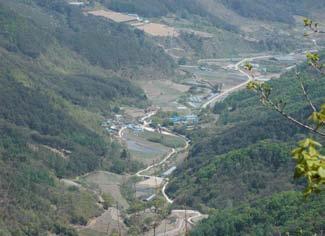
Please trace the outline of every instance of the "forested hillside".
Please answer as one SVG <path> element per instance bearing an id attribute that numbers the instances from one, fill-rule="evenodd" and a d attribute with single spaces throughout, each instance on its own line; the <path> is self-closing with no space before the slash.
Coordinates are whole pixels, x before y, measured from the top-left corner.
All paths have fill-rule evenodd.
<path id="1" fill-rule="evenodd" d="M 160 70 L 169 71 L 173 65 L 169 57 L 164 54 L 161 49 L 155 46 L 139 31 L 134 31 L 124 25 L 108 22 L 95 16 L 87 16 L 77 7 L 69 6 L 66 2 L 61 0 L 49 1 L 30 1 L 24 4 L 19 1 L 7 1 L 1 0 L 1 46 L 10 51 L 18 51 L 30 57 L 35 58 L 42 54 L 52 45 L 58 44 L 71 50 L 77 53 L 88 60 L 91 64 L 101 66 L 105 68 L 117 70 L 122 68 L 129 67 L 153 66 Z"/>
<path id="2" fill-rule="evenodd" d="M 267 20 L 283 22 L 292 24 L 294 21 L 294 15 L 308 16 L 311 11 L 320 8 L 325 7 L 325 3 L 321 1 L 313 0 L 296 0 L 292 1 L 288 0 L 253 0 L 255 1 L 247 0 L 220 0 L 226 7 L 234 11 L 240 15 L 246 17 L 254 18 L 263 20 Z"/>
<path id="3" fill-rule="evenodd" d="M 259 199 L 255 202 L 250 204 L 244 204 L 237 208 L 230 208 L 219 211 L 215 211 L 211 217 L 191 232 L 191 236 L 225 235 L 233 236 L 254 235 L 278 235 L 283 232 L 290 235 L 302 235 L 307 236 L 318 235 L 322 233 L 324 229 L 324 216 L 323 211 L 325 203 L 325 198 L 324 194 L 312 197 L 306 201 L 300 192 L 283 192 L 264 199 Z"/>
<path id="4" fill-rule="evenodd" d="M 194 142 L 188 161 L 180 167 L 168 190 L 176 199 L 176 203 L 185 203 L 190 206 L 206 211 L 217 209 L 213 215 L 195 231 L 192 235 L 264 235 L 273 232 L 295 232 L 302 227 L 308 231 L 308 235 L 318 232 L 322 229 L 320 225 L 313 225 L 309 220 L 309 216 L 315 214 L 320 221 L 324 220 L 324 216 L 318 210 L 320 205 L 324 208 L 324 195 L 309 199 L 310 203 L 305 203 L 300 192 L 306 184 L 302 181 L 293 180 L 294 163 L 290 156 L 290 151 L 295 146 L 296 142 L 306 136 L 306 132 L 287 121 L 275 112 L 271 112 L 261 104 L 252 92 L 242 91 L 231 96 L 222 103 L 215 106 L 214 112 L 221 115 L 214 130 L 208 129 L 198 129 L 188 133 Z M 281 78 L 270 82 L 274 92 L 274 99 L 278 101 L 282 100 L 287 102 L 286 111 L 292 114 L 300 120 L 306 119 L 311 111 L 304 99 L 294 73 L 284 74 Z M 310 71 L 304 64 L 299 70 L 303 71 L 303 78 L 318 77 L 318 79 L 308 79 L 308 89 L 311 93 L 312 100 L 317 104 L 321 104 L 325 97 L 325 88 L 324 77 Z M 296 214 L 285 214 L 283 220 L 279 217 L 282 211 L 295 211 L 297 201 L 310 206 L 304 206 L 305 211 L 300 211 Z M 265 204 L 273 205 L 283 201 L 287 202 L 268 208 Z M 253 211 L 255 215 L 247 216 L 247 211 Z M 294 223 L 298 217 L 300 222 Z M 298 192 L 286 193 L 293 190 Z M 283 192 L 283 194 L 273 195 Z"/>
<path id="5" fill-rule="evenodd" d="M 161 1 L 157 0 L 134 0 L 136 1 L 128 0 L 100 0 L 104 5 L 111 9 L 122 12 L 137 13 L 143 16 L 148 17 L 158 17 L 165 16 L 169 14 L 175 14 L 181 17 L 186 18 L 191 18 L 191 16 L 196 15 L 205 18 L 210 23 L 215 26 L 229 31 L 238 31 L 237 27 L 227 22 L 220 18 L 216 15 L 210 13 L 206 7 L 196 0 L 180 0 L 176 1 L 170 0 L 165 0 Z"/>
<path id="6" fill-rule="evenodd" d="M 293 1 L 285 0 L 287 1 L 275 0 L 260 0 L 256 1 L 246 0 L 213 0 L 209 1 L 189 0 L 180 0 L 176 1 L 170 0 L 121 0 L 100 0 L 108 7 L 117 11 L 133 13 L 134 12 L 147 17 L 157 17 L 164 16 L 171 13 L 184 17 L 190 14 L 198 15 L 207 18 L 217 24 L 218 20 L 220 25 L 223 23 L 225 27 L 228 26 L 228 29 L 236 29 L 230 25 L 223 21 L 214 14 L 211 14 L 210 9 L 206 6 L 216 4 L 220 4 L 242 16 L 256 19 L 282 22 L 291 24 L 294 23 L 293 15 L 302 15 L 307 16 L 313 8 L 314 9 L 325 7 L 324 2 L 315 0 L 297 0 Z"/>
<path id="7" fill-rule="evenodd" d="M 178 95 L 187 93 L 191 86 L 179 83 L 191 74 L 179 69 L 176 62 L 194 63 L 199 71 L 208 70 L 196 60 L 200 58 L 242 57 L 242 53 L 259 53 L 263 51 L 288 51 L 295 48 L 292 43 L 298 33 L 291 36 L 286 31 L 293 25 L 296 14 L 308 15 L 312 9 L 325 7 L 322 1 L 297 0 L 293 1 L 265 0 L 93 0 L 81 7 L 64 0 L 0 0 L 0 236 L 41 236 L 45 235 L 76 236 L 93 217 L 102 216 L 103 209 L 109 211 L 110 189 L 100 197 L 101 187 L 80 185 L 87 173 L 99 170 L 112 172 L 122 179 L 114 183 L 118 197 L 122 196 L 124 180 L 138 172 L 139 178 L 148 174 L 157 175 L 148 170 L 144 165 L 152 162 L 147 158 L 169 155 L 174 160 L 173 154 L 164 153 L 173 145 L 167 145 L 160 133 L 160 144 L 156 143 L 157 138 L 147 137 L 148 157 L 133 150 L 134 155 L 118 140 L 108 133 L 113 130 L 117 133 L 120 128 L 131 127 L 139 140 L 138 131 L 147 128 L 137 119 L 159 104 L 147 98 L 167 99 L 160 104 L 168 107 L 172 102 L 181 111 Z M 264 235 L 280 231 L 293 233 L 303 227 L 307 235 L 324 229 L 320 223 L 313 223 L 312 216 L 324 221 L 324 195 L 310 197 L 309 203 L 303 202 L 300 192 L 306 183 L 292 179 L 294 164 L 288 154 L 296 142 L 307 135 L 305 131 L 291 124 L 262 106 L 252 92 L 242 91 L 231 96 L 214 107 L 213 116 L 219 119 L 213 128 L 195 128 L 185 133 L 192 141 L 189 157 L 175 172 L 168 185 L 168 195 L 175 200 L 174 206 L 185 205 L 210 214 L 210 218 L 193 231 L 192 235 Z M 272 96 L 289 101 L 286 110 L 303 120 L 311 112 L 299 92 L 300 88 L 295 82 L 294 73 L 290 72 L 270 83 L 278 93 Z M 140 30 L 146 19 L 121 22 L 91 14 L 95 10 L 108 10 L 104 7 L 117 11 L 140 14 L 141 17 L 148 17 L 148 25 L 174 29 L 180 35 L 176 37 L 159 36 Z M 141 200 L 135 199 L 130 206 L 131 211 L 134 203 L 135 215 L 116 207 L 118 216 L 111 210 L 109 219 L 126 228 L 133 224 L 132 218 L 142 217 L 142 206 L 152 209 L 150 203 L 136 205 Z M 310 80 L 308 84 L 313 100 L 318 105 L 325 99 L 325 84 L 323 76 L 320 80 Z M 148 232 L 159 223 L 143 216 L 144 226 L 142 232 Z M 301 68 L 305 77 L 316 76 L 304 64 Z M 131 114 L 133 121 L 118 119 L 126 110 Z M 244 23 L 256 20 L 266 24 L 261 27 L 257 24 L 251 28 Z M 168 156 L 158 166 L 171 166 Z M 137 195 L 130 181 L 130 199 Z M 166 203 L 166 215 L 173 208 Z M 158 204 L 163 199 L 159 196 L 152 204 Z M 198 110 L 185 107 L 191 114 Z M 161 178 L 164 185 L 168 178 Z M 157 206 L 154 213 L 160 213 Z"/>
<path id="8" fill-rule="evenodd" d="M 165 54 L 140 32 L 132 30 L 126 26 L 104 21 L 98 18 L 84 15 L 79 8 L 68 6 L 64 0 L 46 1 L 41 0 L 23 1 L 15 0 L 11 1 L 1 0 L 0 5 L 0 187 L 0 235 L 45 235 L 49 232 L 59 235 L 76 235 L 76 231 L 72 229 L 71 224 L 86 224 L 89 218 L 99 214 L 96 196 L 82 189 L 63 186 L 59 179 L 73 177 L 98 169 L 107 170 L 118 173 L 135 171 L 139 166 L 138 162 L 120 158 L 123 150 L 121 146 L 110 138 L 100 127 L 104 116 L 112 115 L 115 108 L 125 104 L 129 105 L 144 106 L 148 103 L 144 92 L 130 81 L 131 77 L 121 78 L 119 72 L 127 67 L 131 75 L 147 68 L 155 68 L 157 73 L 166 74 L 173 73 L 174 63 Z"/>
<path id="9" fill-rule="evenodd" d="M 257 53 L 262 51 L 279 52 L 288 52 L 305 47 L 308 43 L 300 37 L 297 33 L 301 28 L 299 22 L 301 17 L 306 17 L 317 18 L 325 7 L 323 1 L 311 0 L 282 1 L 276 0 L 269 1 L 265 0 L 252 1 L 245 0 L 171 0 L 97 0 L 103 6 L 114 11 L 130 14 L 135 13 L 142 17 L 148 18 L 150 22 L 159 22 L 173 27 L 182 32 L 180 37 L 173 39 L 174 47 L 186 48 L 189 54 L 194 53 L 195 59 L 210 58 L 221 58 L 231 56 L 237 56 L 243 53 Z M 202 35 L 193 33 L 192 29 L 208 33 L 206 37 L 202 37 Z M 171 44 L 169 40 L 161 41 L 165 48 L 169 48 Z M 188 57 L 186 61 L 191 61 L 193 58 Z"/>

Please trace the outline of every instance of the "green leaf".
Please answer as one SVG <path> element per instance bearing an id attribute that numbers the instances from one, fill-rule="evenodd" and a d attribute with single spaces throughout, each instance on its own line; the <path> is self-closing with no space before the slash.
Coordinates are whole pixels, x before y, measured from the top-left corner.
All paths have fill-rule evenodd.
<path id="1" fill-rule="evenodd" d="M 318 175 L 321 177 L 319 178 L 325 179 L 325 168 L 321 167 L 318 169 Z"/>

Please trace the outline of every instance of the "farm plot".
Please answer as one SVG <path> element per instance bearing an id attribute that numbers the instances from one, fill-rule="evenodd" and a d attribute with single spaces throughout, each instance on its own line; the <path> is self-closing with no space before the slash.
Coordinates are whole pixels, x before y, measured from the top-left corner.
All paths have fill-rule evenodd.
<path id="1" fill-rule="evenodd" d="M 146 21 L 140 20 L 140 17 L 135 16 L 117 12 L 109 10 L 97 10 L 93 11 L 88 11 L 87 13 L 91 15 L 102 17 L 120 23 L 127 23 L 132 26 L 137 28 L 152 36 L 159 37 L 178 37 L 179 33 L 174 27 L 168 26 L 164 24 L 158 23 L 150 23 Z"/>
<path id="2" fill-rule="evenodd" d="M 139 86 L 143 88 L 147 95 L 150 101 L 156 106 L 160 107 L 165 111 L 177 111 L 180 105 L 176 102 L 181 95 L 185 93 L 189 90 L 190 86 L 175 83 L 171 81 L 165 80 L 154 80 L 148 81 L 142 80 L 144 81 L 138 81 Z"/>
<path id="3" fill-rule="evenodd" d="M 184 212 L 180 212 L 172 211 L 170 215 L 167 218 L 160 222 L 156 229 L 155 235 L 160 236 L 168 235 L 169 236 L 174 236 L 185 235 L 186 233 L 186 228 L 191 229 L 193 225 L 189 224 L 188 223 L 186 227 L 185 219 L 185 214 Z M 151 230 L 144 235 L 146 236 L 150 236 L 154 234 L 153 230 Z M 193 216 L 195 215 L 191 213 L 187 213 L 186 217 L 188 219 Z"/>
<path id="4" fill-rule="evenodd" d="M 141 137 L 151 142 L 158 143 L 171 148 L 177 148 L 184 147 L 186 143 L 185 142 L 182 138 L 176 136 L 164 135 L 158 134 L 160 133 L 152 132 L 145 131 L 139 135 Z"/>
<path id="5" fill-rule="evenodd" d="M 110 208 L 104 212 L 101 216 L 97 218 L 93 221 L 91 223 L 87 228 L 80 231 L 79 234 L 81 236 L 98 236 L 111 235 L 115 232 L 121 231 L 121 235 L 126 235 L 127 231 L 127 227 L 126 226 L 121 218 L 120 214 L 117 210 L 116 208 Z"/>
<path id="6" fill-rule="evenodd" d="M 113 200 L 117 202 L 124 208 L 128 208 L 128 204 L 127 202 L 122 195 L 120 191 L 120 187 L 128 178 L 128 176 L 120 175 L 108 172 L 100 171 L 96 172 L 94 172 L 89 174 L 84 177 L 81 178 L 81 181 L 83 181 L 88 185 L 91 187 L 99 188 L 102 193 L 106 193 L 112 196 Z"/>
<path id="7" fill-rule="evenodd" d="M 241 83 L 247 79 L 246 77 L 242 75 L 238 72 L 221 68 L 216 68 L 213 70 L 206 70 L 208 71 L 201 70 L 199 66 L 187 66 L 181 68 L 185 70 L 196 75 L 197 78 L 202 81 L 203 80 L 207 81 L 212 84 L 222 84 L 223 86 L 223 90 L 225 90 L 233 87 Z"/>
<path id="8" fill-rule="evenodd" d="M 93 172 L 79 178 L 78 180 L 82 185 L 86 186 L 90 189 L 94 190 L 102 195 L 103 194 L 107 194 L 111 196 L 113 201 L 110 203 L 113 205 L 106 210 L 99 216 L 93 219 L 88 222 L 87 226 L 80 228 L 78 234 L 82 236 L 95 236 L 110 235 L 117 232 L 120 228 L 122 235 L 126 235 L 127 229 L 120 215 L 121 209 L 127 209 L 129 206 L 127 202 L 121 193 L 120 188 L 121 185 L 128 180 L 129 176 L 120 175 L 108 172 L 100 171 L 96 171 L 98 172 Z M 115 202 L 119 204 L 119 209 L 112 207 L 115 206 Z"/>
<path id="9" fill-rule="evenodd" d="M 140 162 L 144 164 L 145 165 L 149 165 L 155 162 L 156 162 L 160 161 L 162 157 L 163 158 L 165 154 L 169 152 L 169 148 L 158 143 L 151 142 L 142 137 L 140 137 L 132 132 L 128 130 L 124 132 L 123 137 L 125 141 L 129 151 L 131 155 L 131 158 Z"/>
<path id="10" fill-rule="evenodd" d="M 122 108 L 126 117 L 129 117 L 133 119 L 137 119 L 142 117 L 146 114 L 145 113 L 144 109 L 140 109 L 131 107 L 124 107 Z"/>
<path id="11" fill-rule="evenodd" d="M 88 14 L 92 14 L 91 15 L 103 17 L 107 19 L 112 20 L 119 23 L 132 21 L 136 21 L 137 19 L 136 17 L 121 13 L 112 11 L 110 10 L 98 10 L 94 11 L 89 11 Z"/>
<path id="12" fill-rule="evenodd" d="M 179 36 L 179 32 L 174 28 L 163 24 L 155 23 L 146 23 L 148 24 L 137 25 L 135 26 L 139 29 L 144 31 L 144 32 L 153 36 L 162 37 L 177 37 Z"/>

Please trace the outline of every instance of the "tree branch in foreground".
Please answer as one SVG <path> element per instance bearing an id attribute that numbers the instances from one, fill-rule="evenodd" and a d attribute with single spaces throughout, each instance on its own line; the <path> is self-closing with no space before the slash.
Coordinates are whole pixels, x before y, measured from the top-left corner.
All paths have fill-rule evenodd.
<path id="1" fill-rule="evenodd" d="M 254 90 L 260 94 L 260 99 L 264 105 L 266 105 L 270 107 L 274 110 L 276 111 L 288 120 L 295 124 L 299 126 L 323 137 L 325 137 L 325 133 L 319 131 L 319 127 L 323 126 L 323 122 L 319 123 L 316 127 L 313 127 L 300 121 L 299 121 L 290 115 L 285 112 L 284 111 L 285 106 L 286 104 L 281 101 L 277 104 L 272 101 L 269 97 L 271 93 L 271 89 L 269 85 L 264 83 L 260 84 L 256 82 L 252 81 L 254 82 L 250 82 L 247 86 L 248 89 L 253 90 Z M 313 114 L 318 114 L 316 107 L 315 110 Z M 308 98 L 310 97 L 307 94 Z"/>
<path id="2" fill-rule="evenodd" d="M 300 85 L 303 92 L 304 96 L 306 100 L 307 101 L 314 112 L 317 112 L 317 110 L 313 103 L 312 102 L 306 90 L 302 79 L 300 75 L 301 74 L 297 72 L 296 75 L 297 79 L 300 81 Z"/>

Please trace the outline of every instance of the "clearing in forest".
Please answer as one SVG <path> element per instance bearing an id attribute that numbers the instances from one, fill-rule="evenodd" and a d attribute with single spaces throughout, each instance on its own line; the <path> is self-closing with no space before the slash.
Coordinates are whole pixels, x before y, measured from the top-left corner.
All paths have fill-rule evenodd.
<path id="1" fill-rule="evenodd" d="M 155 162 L 159 162 L 169 150 L 169 148 L 159 143 L 150 142 L 143 137 L 140 137 L 140 134 L 136 134 L 129 130 L 128 129 L 125 133 L 124 131 L 123 139 L 124 139 L 129 151 L 131 155 L 131 158 L 140 162 L 147 166 Z"/>
<path id="2" fill-rule="evenodd" d="M 120 191 L 120 187 L 123 183 L 127 181 L 128 177 L 129 176 L 115 174 L 113 173 L 101 171 L 97 171 L 89 174 L 83 178 L 84 181 L 91 186 L 98 187 L 102 193 L 106 193 L 111 195 L 113 199 L 117 202 L 124 208 L 128 208 L 128 204 L 127 202 L 122 195 Z"/>
<path id="3" fill-rule="evenodd" d="M 108 10 L 98 10 L 94 11 L 90 11 L 87 13 L 96 16 L 100 16 L 114 21 L 119 23 L 131 21 L 136 21 L 137 19 L 136 17 L 121 13 Z"/>
<path id="4" fill-rule="evenodd" d="M 154 23 L 148 22 L 141 20 L 140 22 L 139 17 L 134 16 L 109 10 L 96 10 L 94 11 L 89 11 L 86 13 L 96 16 L 104 17 L 104 18 L 120 23 L 127 23 L 141 30 L 150 35 L 158 37 L 177 37 L 179 36 L 179 32 L 174 28 L 160 23 Z"/>
<path id="5" fill-rule="evenodd" d="M 144 32 L 153 36 L 162 37 L 177 37 L 179 36 L 179 32 L 174 28 L 163 24 L 155 23 L 146 23 L 148 24 L 137 25 L 136 27 L 139 29 L 144 31 Z"/>

